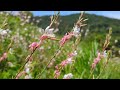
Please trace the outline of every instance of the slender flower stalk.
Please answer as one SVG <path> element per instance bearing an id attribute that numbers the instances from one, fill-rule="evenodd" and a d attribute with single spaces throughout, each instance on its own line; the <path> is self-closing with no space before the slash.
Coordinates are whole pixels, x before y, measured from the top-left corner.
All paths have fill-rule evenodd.
<path id="1" fill-rule="evenodd" d="M 54 78 L 57 79 L 59 78 L 60 74 L 64 67 L 65 67 L 69 64 L 73 64 L 71 63 L 74 62 L 73 57 L 75 57 L 77 54 L 75 50 L 73 53 L 68 54 L 68 55 L 67 59 L 63 61 L 58 65 L 55 66 L 56 71 L 55 69 L 54 74 Z"/>
<path id="2" fill-rule="evenodd" d="M 67 41 L 73 37 L 71 36 L 75 36 L 76 38 L 76 42 L 75 40 L 74 46 L 72 52 L 75 52 L 70 54 L 69 54 L 67 59 L 63 61 L 58 65 L 55 67 L 56 69 L 54 73 L 54 78 L 58 79 L 60 75 L 61 71 L 67 64 L 70 64 L 74 61 L 72 60 L 75 55 L 77 55 L 76 50 L 78 45 L 80 41 L 81 34 L 80 31 L 81 33 L 81 28 L 86 25 L 88 24 L 84 24 L 82 23 L 88 19 L 83 19 L 82 16 L 83 18 L 83 13 L 85 12 L 82 12 L 76 24 L 75 23 L 75 27 L 73 27 L 73 31 L 72 31 L 64 36 L 60 41 L 60 46 L 63 46 L 66 42 Z"/>
<path id="3" fill-rule="evenodd" d="M 53 31 L 54 30 L 52 27 L 52 32 L 50 33 L 49 33 L 51 30 L 51 28 L 54 23 L 56 24 L 59 24 L 57 22 L 59 14 L 59 11 L 58 14 L 53 16 L 51 19 L 51 22 L 49 26 L 45 29 L 45 33 L 40 37 L 40 39 L 39 43 L 35 42 L 33 42 L 30 46 L 29 44 L 30 51 L 31 49 L 31 54 L 27 56 L 28 57 L 24 60 L 26 61 L 23 65 L 19 70 L 20 71 L 16 74 L 15 78 L 18 76 L 21 71 L 30 60 L 32 56 L 36 50 L 37 48 L 41 46 L 42 43 L 43 45 L 44 40 L 49 39 L 56 40 L 53 36 L 52 38 Z M 59 25 L 55 25 L 57 26 Z M 56 28 L 58 27 L 54 27 Z M 50 61 L 51 61 L 51 60 L 50 59 Z M 45 68 L 46 70 L 46 67 Z"/>
<path id="4" fill-rule="evenodd" d="M 60 40 L 60 46 L 63 46 L 66 42 L 67 41 L 72 38 L 72 36 L 75 34 L 71 33 L 66 34 L 68 33 L 66 33 L 64 37 Z"/>
<path id="5" fill-rule="evenodd" d="M 111 36 L 112 32 L 112 27 L 111 29 L 110 27 L 109 32 L 106 36 L 106 39 L 104 45 L 103 44 L 102 54 L 99 53 L 96 59 L 95 58 L 93 65 L 92 63 L 91 73 L 89 77 L 89 79 L 92 75 L 94 71 L 96 64 L 98 64 L 98 62 L 102 59 L 100 58 L 105 58 L 106 54 L 105 56 L 106 49 L 110 43 Z M 108 61 L 110 56 L 107 56 L 107 60 L 103 67 L 102 71 L 100 73 L 97 78 L 99 78 L 101 74 L 104 70 L 107 65 Z M 109 53 L 110 55 L 110 52 Z"/>
<path id="6" fill-rule="evenodd" d="M 100 73 L 97 77 L 96 79 L 100 79 L 98 78 L 100 77 L 102 73 L 105 69 L 108 64 L 108 62 L 110 59 L 111 51 L 109 49 L 107 59 Z"/>

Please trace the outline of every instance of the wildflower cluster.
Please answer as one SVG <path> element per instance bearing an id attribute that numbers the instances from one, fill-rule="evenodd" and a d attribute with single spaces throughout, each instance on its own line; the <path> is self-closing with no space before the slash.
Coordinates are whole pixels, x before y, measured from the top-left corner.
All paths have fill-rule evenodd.
<path id="1" fill-rule="evenodd" d="M 56 71 L 55 69 L 54 74 L 54 78 L 58 78 L 60 75 L 62 69 L 69 64 L 72 64 L 73 60 L 74 62 L 73 57 L 74 57 L 78 54 L 77 53 L 75 50 L 73 53 L 68 54 L 68 55 L 67 59 L 63 61 L 58 65 L 55 66 Z"/>

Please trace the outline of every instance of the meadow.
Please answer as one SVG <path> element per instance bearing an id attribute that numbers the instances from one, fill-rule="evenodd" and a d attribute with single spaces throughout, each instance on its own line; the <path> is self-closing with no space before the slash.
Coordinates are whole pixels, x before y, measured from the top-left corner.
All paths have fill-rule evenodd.
<path id="1" fill-rule="evenodd" d="M 72 29 L 60 26 L 61 22 L 60 21 L 60 12 L 55 12 L 55 14 L 54 15 L 49 17 L 49 19 L 45 20 L 50 22 L 47 24 L 43 22 L 46 25 L 42 27 L 38 26 L 39 22 L 42 22 L 38 19 L 33 19 L 33 15 L 29 12 L 21 11 L 19 11 L 18 15 L 13 15 L 11 10 L 11 12 L 0 12 L 0 79 L 119 79 L 120 77 L 120 61 L 119 34 L 119 32 L 117 38 L 118 40 L 117 41 L 114 34 L 114 30 L 115 29 L 110 26 L 109 27 L 104 33 L 99 32 L 95 33 L 91 33 L 91 29 L 85 28 L 88 26 L 91 28 L 89 25 L 90 22 L 88 17 L 87 19 L 84 13 L 85 12 L 81 12 L 78 17 L 74 20 L 74 24 L 70 26 L 72 27 Z M 61 32 L 65 32 L 63 34 L 59 33 Z M 64 28 L 69 30 L 65 31 Z M 68 19 L 72 19 L 74 18 L 70 18 Z M 62 29 L 58 29 L 61 28 L 62 27 Z"/>

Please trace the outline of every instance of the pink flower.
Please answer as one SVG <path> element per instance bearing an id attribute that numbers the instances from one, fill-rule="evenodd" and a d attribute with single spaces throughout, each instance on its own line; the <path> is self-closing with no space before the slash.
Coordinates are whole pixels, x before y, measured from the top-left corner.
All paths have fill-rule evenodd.
<path id="1" fill-rule="evenodd" d="M 16 79 L 19 79 L 21 76 L 27 74 L 25 73 L 27 72 L 23 71 L 21 72 L 17 75 Z"/>
<path id="2" fill-rule="evenodd" d="M 4 59 L 8 58 L 7 57 L 7 53 L 4 53 L 3 56 Z"/>
<path id="3" fill-rule="evenodd" d="M 33 43 L 29 45 L 30 50 L 34 50 L 34 49 L 39 47 L 39 44 L 35 42 L 33 42 Z"/>
<path id="4" fill-rule="evenodd" d="M 67 40 L 68 41 L 73 35 L 73 33 L 66 33 L 64 37 L 60 40 L 60 46 L 63 46 Z"/>
<path id="5" fill-rule="evenodd" d="M 7 53 L 5 53 L 1 56 L 3 57 L 0 57 L 0 61 L 5 60 L 7 57 Z"/>
<path id="6" fill-rule="evenodd" d="M 58 69 L 58 66 L 55 66 L 55 69 Z"/>
<path id="7" fill-rule="evenodd" d="M 7 53 L 4 53 L 3 55 L 6 59 L 7 57 Z"/>
<path id="8" fill-rule="evenodd" d="M 101 59 L 101 54 L 99 52 L 96 59 L 95 57 L 93 64 L 92 63 L 92 68 L 93 70 L 96 66 L 97 63 L 98 65 L 98 63 Z"/>
<path id="9" fill-rule="evenodd" d="M 55 70 L 54 75 L 55 73 L 54 78 L 58 78 L 60 75 L 60 71 L 59 70 Z"/>
<path id="10" fill-rule="evenodd" d="M 47 34 L 43 34 L 40 38 L 41 42 L 42 41 L 46 39 L 57 40 L 56 38 L 51 36 Z"/>
<path id="11" fill-rule="evenodd" d="M 67 65 L 67 60 L 63 60 L 65 61 L 62 61 L 60 65 L 63 67 Z"/>
<path id="12" fill-rule="evenodd" d="M 40 38 L 41 42 L 42 41 L 48 38 L 49 37 L 45 34 L 43 34 Z"/>

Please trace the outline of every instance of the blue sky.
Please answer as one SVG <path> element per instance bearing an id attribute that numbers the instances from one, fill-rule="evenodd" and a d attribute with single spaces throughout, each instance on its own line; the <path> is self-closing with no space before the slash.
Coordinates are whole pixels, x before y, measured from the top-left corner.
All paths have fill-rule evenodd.
<path id="1" fill-rule="evenodd" d="M 113 18 L 120 19 L 120 11 L 86 11 L 86 13 L 93 14 L 100 15 Z M 54 11 L 32 11 L 35 17 L 36 16 L 40 16 L 49 15 L 53 15 L 54 13 Z M 60 15 L 67 15 L 76 13 L 80 13 L 80 11 L 60 11 Z"/>

